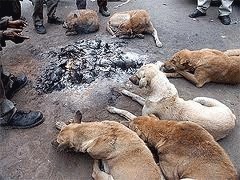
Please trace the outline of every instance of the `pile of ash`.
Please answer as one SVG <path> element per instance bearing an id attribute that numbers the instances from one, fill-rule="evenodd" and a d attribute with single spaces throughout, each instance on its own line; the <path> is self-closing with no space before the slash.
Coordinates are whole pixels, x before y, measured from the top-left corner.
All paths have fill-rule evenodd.
<path id="1" fill-rule="evenodd" d="M 146 57 L 140 55 L 136 53 L 128 52 L 122 52 L 127 43 L 119 42 L 107 43 L 100 40 L 82 40 L 61 48 L 58 48 L 41 55 L 46 59 L 48 59 L 48 63 L 38 79 L 35 87 L 39 93 L 50 93 L 54 91 L 59 91 L 65 88 L 73 88 L 80 85 L 88 85 L 93 82 L 98 78 L 114 78 L 115 75 L 131 74 L 135 72 L 137 68 L 141 67 Z"/>

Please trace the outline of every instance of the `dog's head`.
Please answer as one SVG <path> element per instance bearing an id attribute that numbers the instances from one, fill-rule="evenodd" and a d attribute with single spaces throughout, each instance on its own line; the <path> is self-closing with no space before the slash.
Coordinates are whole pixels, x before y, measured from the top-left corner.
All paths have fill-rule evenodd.
<path id="1" fill-rule="evenodd" d="M 85 148 L 86 144 L 85 143 L 92 137 L 88 137 L 91 135 L 91 132 L 89 132 L 89 128 L 87 127 L 86 126 L 87 123 L 81 123 L 82 117 L 82 113 L 81 115 L 80 111 L 77 111 L 75 115 L 74 119 L 72 119 L 67 123 L 62 125 L 60 128 L 61 129 L 58 135 L 56 140 L 53 143 L 53 145 L 57 146 L 57 148 L 61 150 L 68 149 L 73 149 L 77 151 L 84 152 L 85 152 L 86 149 Z"/>
<path id="2" fill-rule="evenodd" d="M 186 49 L 182 50 L 176 53 L 168 60 L 164 63 L 163 67 L 165 72 L 175 72 L 181 70 L 185 70 L 186 68 L 189 64 L 190 63 L 189 54 L 190 51 Z"/>
<path id="3" fill-rule="evenodd" d="M 160 70 L 162 64 L 158 63 L 154 64 L 150 64 L 144 65 L 132 76 L 128 79 L 134 84 L 137 85 L 141 88 L 146 87 L 149 85 L 150 85 L 151 81 L 157 74 L 161 73 Z"/>
<path id="4" fill-rule="evenodd" d="M 160 120 L 154 115 L 152 114 L 148 116 L 141 116 L 137 117 L 133 120 L 129 122 L 128 126 L 131 130 L 135 131 L 142 140 L 147 142 L 149 137 L 150 132 L 152 131 L 152 127 L 154 127 L 154 123 Z"/>

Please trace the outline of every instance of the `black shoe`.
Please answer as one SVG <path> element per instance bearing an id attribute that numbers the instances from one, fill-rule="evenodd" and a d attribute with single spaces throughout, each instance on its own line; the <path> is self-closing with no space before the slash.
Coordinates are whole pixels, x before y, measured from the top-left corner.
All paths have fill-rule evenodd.
<path id="1" fill-rule="evenodd" d="M 229 15 L 224 15 L 226 16 L 218 16 L 219 20 L 220 18 L 221 23 L 225 25 L 229 25 L 231 23 L 231 19 Z"/>
<path id="2" fill-rule="evenodd" d="M 46 28 L 42 25 L 35 25 L 36 32 L 39 34 L 45 34 L 46 32 Z"/>
<path id="3" fill-rule="evenodd" d="M 48 23 L 53 24 L 60 25 L 64 23 L 64 21 L 60 18 L 55 16 L 53 17 L 48 17 Z"/>
<path id="4" fill-rule="evenodd" d="M 13 82 L 11 87 L 7 89 L 5 93 L 6 93 L 6 95 L 7 99 L 11 99 L 14 95 L 17 92 L 24 87 L 27 83 L 27 77 L 24 75 L 17 77 L 11 77 L 11 79 Z"/>
<path id="5" fill-rule="evenodd" d="M 8 123 L 3 126 L 8 126 L 12 128 L 22 129 L 31 128 L 40 124 L 43 122 L 44 122 L 43 116 L 41 112 L 31 112 L 31 111 L 27 113 L 22 111 L 17 111 L 11 118 Z"/>
<path id="6" fill-rule="evenodd" d="M 202 16 L 206 16 L 206 13 L 203 13 L 197 9 L 192 13 L 188 15 L 190 16 L 188 17 L 192 18 L 196 18 Z"/>
<path id="7" fill-rule="evenodd" d="M 108 11 L 107 7 L 103 8 L 102 6 L 100 9 L 99 7 L 99 14 L 100 12 L 103 16 L 107 17 L 110 16 L 110 12 Z"/>

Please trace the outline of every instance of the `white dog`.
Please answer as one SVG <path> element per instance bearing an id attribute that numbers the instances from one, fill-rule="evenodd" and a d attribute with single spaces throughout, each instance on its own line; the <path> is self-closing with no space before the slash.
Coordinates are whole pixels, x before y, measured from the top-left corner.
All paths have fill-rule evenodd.
<path id="1" fill-rule="evenodd" d="M 174 85 L 170 83 L 165 74 L 159 70 L 162 64 L 159 63 L 155 64 L 149 64 L 142 66 L 134 76 L 130 77 L 131 82 L 140 87 L 140 88 L 147 87 L 150 89 L 150 95 L 145 99 L 126 90 L 121 91 L 123 94 L 130 97 L 134 100 L 143 105 L 142 114 L 143 115 L 155 114 L 157 116 L 161 119 L 177 120 L 181 121 L 183 120 L 195 122 L 203 127 L 217 140 L 225 137 L 234 128 L 235 124 L 236 117 L 228 107 L 222 103 L 214 99 L 205 97 L 198 97 L 191 100 L 186 101 L 178 96 L 178 92 Z M 127 118 L 123 113 L 122 115 Z M 111 112 L 111 107 L 109 109 Z"/>

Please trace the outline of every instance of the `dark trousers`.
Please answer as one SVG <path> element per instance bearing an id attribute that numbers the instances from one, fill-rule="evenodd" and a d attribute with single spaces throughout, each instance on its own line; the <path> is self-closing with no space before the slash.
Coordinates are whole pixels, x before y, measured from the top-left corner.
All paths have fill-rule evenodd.
<path id="1" fill-rule="evenodd" d="M 86 0 L 76 0 L 76 4 L 78 9 L 86 9 Z M 107 0 L 97 0 L 97 5 L 98 3 L 99 8 L 103 8 L 106 9 L 107 7 Z"/>
<path id="2" fill-rule="evenodd" d="M 20 19 L 21 15 L 21 5 L 19 0 L 0 0 L 0 17 L 9 16 L 11 16 L 13 20 L 15 20 Z"/>

